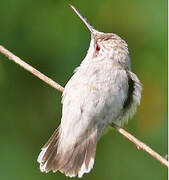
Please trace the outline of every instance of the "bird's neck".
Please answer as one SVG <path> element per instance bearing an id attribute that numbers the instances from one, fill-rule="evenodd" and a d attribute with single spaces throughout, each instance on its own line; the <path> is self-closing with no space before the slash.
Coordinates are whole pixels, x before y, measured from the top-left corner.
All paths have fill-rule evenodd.
<path id="1" fill-rule="evenodd" d="M 83 61 L 82 61 L 81 65 L 89 65 L 94 63 L 103 64 L 109 64 L 113 67 L 116 67 L 124 69 L 129 70 L 131 69 L 130 64 L 130 59 L 128 55 L 123 57 L 122 59 L 122 56 L 119 60 L 118 56 L 116 59 L 115 55 L 112 59 L 112 57 L 102 56 L 94 57 L 87 55 Z"/>

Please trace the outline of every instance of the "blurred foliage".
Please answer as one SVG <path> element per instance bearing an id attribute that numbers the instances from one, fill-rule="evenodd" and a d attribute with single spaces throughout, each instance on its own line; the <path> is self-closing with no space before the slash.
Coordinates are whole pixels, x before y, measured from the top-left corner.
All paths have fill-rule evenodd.
<path id="1" fill-rule="evenodd" d="M 134 135 L 145 142 L 162 155 L 167 155 L 167 54 L 167 1 L 155 0 L 132 0 L 128 1 L 94 0 L 90 1 L 86 0 L 71 1 L 70 2 L 72 2 L 97 30 L 108 32 L 113 32 L 119 35 L 128 42 L 132 64 L 132 69 L 139 77 L 143 85 L 143 91 L 141 104 L 136 115 L 125 128 Z M 61 116 L 61 94 L 40 80 L 8 60 L 2 55 L 0 55 L 0 117 L 1 121 L 0 132 L 0 140 L 1 144 L 0 153 L 1 158 L 0 169 L 0 179 L 7 180 L 11 179 L 16 180 L 43 180 L 68 179 L 60 173 L 52 173 L 44 174 L 40 172 L 39 165 L 36 161 L 41 146 L 45 143 L 59 123 Z M 90 41 L 90 35 L 87 29 L 68 6 L 68 2 L 59 0 L 0 0 L 0 44 L 4 46 L 33 66 L 59 83 L 65 85 L 68 80 L 71 76 L 74 69 L 78 66 L 85 55 Z M 125 139 L 112 129 L 103 136 L 98 144 L 96 162 L 94 168 L 90 174 L 85 175 L 84 179 L 93 180 L 111 179 L 118 180 L 140 180 L 144 179 L 161 180 L 167 179 L 167 169 L 154 159 L 142 151 L 138 151 L 132 143 Z"/>

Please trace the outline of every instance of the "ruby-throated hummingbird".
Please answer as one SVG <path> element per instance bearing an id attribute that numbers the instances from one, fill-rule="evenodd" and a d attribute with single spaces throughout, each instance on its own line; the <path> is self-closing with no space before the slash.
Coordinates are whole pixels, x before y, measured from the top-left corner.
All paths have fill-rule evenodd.
<path id="1" fill-rule="evenodd" d="M 49 140 L 42 148 L 42 150 L 38 158 L 38 162 L 40 163 L 40 170 L 43 172 L 48 172 L 51 170 L 54 172 L 59 171 L 70 177 L 76 177 L 74 176 L 82 177 L 84 173 L 87 173 L 93 168 L 96 150 L 96 145 L 106 128 L 112 123 L 122 126 L 128 119 L 132 117 L 136 110 L 136 107 L 140 104 L 141 94 L 141 83 L 135 74 L 131 71 L 128 44 L 117 35 L 112 33 L 105 33 L 95 30 L 81 15 L 71 4 L 71 7 L 84 23 L 91 32 L 91 42 L 86 56 L 66 85 L 63 94 L 62 102 L 63 107 L 61 123 Z"/>

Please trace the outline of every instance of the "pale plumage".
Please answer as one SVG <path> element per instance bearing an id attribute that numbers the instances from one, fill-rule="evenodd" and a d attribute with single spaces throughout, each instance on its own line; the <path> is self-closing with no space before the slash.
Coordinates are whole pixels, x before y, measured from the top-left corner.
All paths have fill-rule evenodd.
<path id="1" fill-rule="evenodd" d="M 40 168 L 42 172 L 47 172 L 51 170 L 55 172 L 58 170 L 67 176 L 72 177 L 79 176 L 77 177 L 82 177 L 84 173 L 88 173 L 93 168 L 97 142 L 104 131 L 112 122 L 120 126 L 121 126 L 131 118 L 135 112 L 138 104 L 139 106 L 141 95 L 141 85 L 136 75 L 131 72 L 129 54 L 126 42 L 116 35 L 111 33 L 104 33 L 97 31 L 88 24 L 74 7 L 72 7 L 91 31 L 91 43 L 87 54 L 80 66 L 76 69 L 75 73 L 68 82 L 65 87 L 62 100 L 63 107 L 61 123 L 59 127 L 43 148 L 38 158 L 38 162 L 40 163 Z"/>

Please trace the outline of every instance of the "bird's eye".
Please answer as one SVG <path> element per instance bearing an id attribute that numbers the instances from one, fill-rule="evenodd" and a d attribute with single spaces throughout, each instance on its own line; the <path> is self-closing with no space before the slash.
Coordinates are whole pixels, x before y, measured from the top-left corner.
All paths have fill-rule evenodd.
<path id="1" fill-rule="evenodd" d="M 97 44 L 96 49 L 96 51 L 100 51 L 100 48 Z"/>

